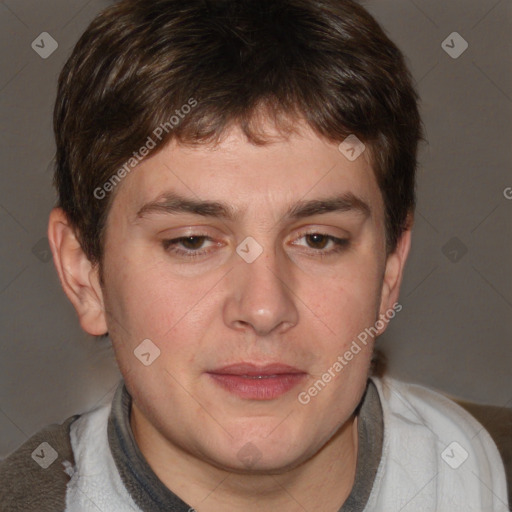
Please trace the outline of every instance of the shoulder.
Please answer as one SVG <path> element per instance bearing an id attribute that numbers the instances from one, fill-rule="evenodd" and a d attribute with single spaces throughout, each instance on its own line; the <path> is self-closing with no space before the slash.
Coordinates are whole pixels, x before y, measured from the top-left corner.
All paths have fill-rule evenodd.
<path id="1" fill-rule="evenodd" d="M 442 394 L 420 385 L 407 383 L 387 377 L 372 379 L 378 391 L 383 411 L 385 430 L 385 442 L 394 455 L 410 462 L 408 468 L 418 468 L 410 453 L 421 454 L 421 467 L 425 467 L 429 458 L 430 471 L 436 472 L 452 485 L 460 483 L 462 492 L 475 493 L 475 504 L 478 497 L 477 493 L 486 493 L 485 489 L 475 490 L 476 477 L 505 502 L 507 491 L 505 464 L 506 460 L 500 452 L 493 437 L 477 418 L 481 419 L 482 415 L 472 414 L 453 400 Z M 510 429 L 507 433 L 503 432 L 502 436 L 510 437 Z"/>
<path id="2" fill-rule="evenodd" d="M 66 487 L 70 479 L 71 469 L 74 464 L 74 459 L 70 439 L 70 425 L 81 416 L 75 415 L 70 417 L 61 424 L 53 424 L 46 427 L 35 434 L 5 459 L 0 462 L 0 502 L 4 511 L 9 512 L 23 511 L 54 512 L 63 511 L 65 506 Z"/>
<path id="3" fill-rule="evenodd" d="M 490 435 L 495 443 L 502 458 L 505 468 L 507 479 L 509 501 L 512 505 L 512 409 L 508 408 L 486 405 L 464 401 L 456 399 L 455 402 L 462 407 L 475 418 L 477 419 Z"/>
<path id="4" fill-rule="evenodd" d="M 467 437 L 471 439 L 477 438 L 480 443 L 495 448 L 495 444 L 488 432 L 473 414 L 450 398 L 438 392 L 421 385 L 408 383 L 387 377 L 380 379 L 373 379 L 379 392 L 384 407 L 393 415 L 400 414 L 404 417 L 410 417 L 439 435 L 445 433 L 459 436 L 462 440 Z"/>

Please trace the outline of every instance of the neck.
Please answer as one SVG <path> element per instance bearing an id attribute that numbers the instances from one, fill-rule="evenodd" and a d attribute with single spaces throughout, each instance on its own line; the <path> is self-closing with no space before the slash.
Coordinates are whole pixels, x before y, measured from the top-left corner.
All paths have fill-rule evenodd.
<path id="1" fill-rule="evenodd" d="M 284 471 L 264 474 L 235 473 L 214 466 L 182 450 L 165 439 L 144 417 L 133 403 L 130 421 L 136 442 L 148 463 L 161 481 L 184 501 L 202 512 L 233 512 L 241 510 L 249 512 L 265 510 L 279 510 L 283 512 L 302 512 L 306 510 L 317 510 L 337 512 L 349 495 L 354 483 L 358 445 L 357 418 L 352 416 L 315 455 L 296 467 Z"/>

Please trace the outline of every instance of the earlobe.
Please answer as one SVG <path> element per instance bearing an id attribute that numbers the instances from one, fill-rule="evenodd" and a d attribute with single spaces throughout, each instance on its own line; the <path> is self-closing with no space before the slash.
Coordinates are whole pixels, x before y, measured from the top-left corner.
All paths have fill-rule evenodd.
<path id="1" fill-rule="evenodd" d="M 91 263 L 84 252 L 63 210 L 55 207 L 50 214 L 48 229 L 48 237 L 54 261 L 63 289 L 77 312 L 82 328 L 91 335 L 103 335 L 108 331 L 106 321 L 102 292 L 99 279 L 99 271 L 98 266 Z"/>
<path id="2" fill-rule="evenodd" d="M 402 234 L 394 251 L 388 255 L 384 274 L 379 312 L 381 316 L 394 309 L 394 305 L 398 302 L 405 264 L 410 250 L 412 230 L 409 226 Z M 385 326 L 382 331 L 384 333 Z"/>

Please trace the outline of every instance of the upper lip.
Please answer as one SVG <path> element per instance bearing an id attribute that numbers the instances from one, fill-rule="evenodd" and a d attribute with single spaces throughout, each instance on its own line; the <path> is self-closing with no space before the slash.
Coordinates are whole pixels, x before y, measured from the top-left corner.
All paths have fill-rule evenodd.
<path id="1" fill-rule="evenodd" d="M 289 365 L 279 363 L 275 363 L 263 365 L 259 365 L 251 363 L 242 362 L 228 365 L 208 372 L 214 374 L 226 375 L 257 376 L 287 374 L 301 374 L 306 373 L 294 367 Z"/>

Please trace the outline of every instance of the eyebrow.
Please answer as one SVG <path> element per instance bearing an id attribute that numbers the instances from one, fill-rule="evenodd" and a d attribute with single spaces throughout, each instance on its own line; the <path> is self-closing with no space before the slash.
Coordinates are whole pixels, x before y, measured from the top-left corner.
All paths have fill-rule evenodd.
<path id="1" fill-rule="evenodd" d="M 235 221 L 240 218 L 240 212 L 231 205 L 216 201 L 201 201 L 185 197 L 175 193 L 166 193 L 155 200 L 145 204 L 137 211 L 136 218 L 142 218 L 150 214 L 169 214 L 174 215 L 187 213 L 207 217 L 218 218 L 229 221 Z M 320 214 L 350 212 L 354 212 L 361 215 L 365 218 L 371 216 L 371 209 L 369 205 L 350 191 L 341 195 L 311 200 L 301 200 L 289 207 L 284 216 L 287 220 L 297 220 Z"/>

